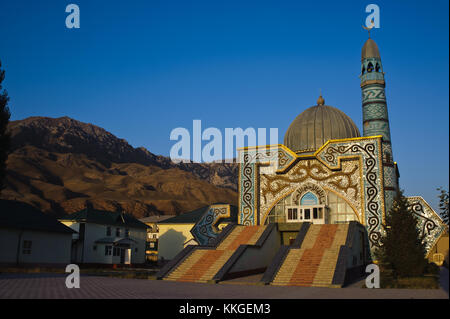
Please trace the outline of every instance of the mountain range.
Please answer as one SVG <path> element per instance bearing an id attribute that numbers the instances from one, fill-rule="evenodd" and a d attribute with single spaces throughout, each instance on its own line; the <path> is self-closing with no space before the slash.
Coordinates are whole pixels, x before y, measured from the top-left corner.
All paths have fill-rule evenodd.
<path id="1" fill-rule="evenodd" d="M 55 118 L 41 117 L 31 117 L 23 120 L 11 121 L 7 129 L 11 135 L 12 148 L 7 163 L 6 187 L 1 194 L 1 198 L 12 199 L 28 203 L 45 212 L 56 216 L 77 211 L 85 207 L 89 202 L 94 208 L 112 211 L 120 210 L 131 213 L 138 218 L 158 214 L 180 214 L 216 202 L 224 202 L 237 205 L 237 177 L 238 165 L 234 163 L 173 163 L 170 158 L 154 154 L 143 147 L 134 148 L 125 140 L 119 138 L 102 128 L 92 124 L 84 123 L 68 117 Z"/>

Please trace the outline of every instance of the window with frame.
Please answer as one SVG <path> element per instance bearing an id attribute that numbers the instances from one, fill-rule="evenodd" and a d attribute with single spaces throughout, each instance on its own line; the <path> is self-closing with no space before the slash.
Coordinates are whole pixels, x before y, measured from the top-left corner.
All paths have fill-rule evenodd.
<path id="1" fill-rule="evenodd" d="M 120 228 L 116 228 L 116 237 L 120 237 L 120 232 L 121 234 L 120 229 Z"/>
<path id="2" fill-rule="evenodd" d="M 125 229 L 125 237 L 128 238 L 129 237 L 129 233 L 130 233 L 129 229 Z"/>
<path id="3" fill-rule="evenodd" d="M 107 226 L 106 231 L 106 236 L 111 236 L 111 227 L 109 226 Z"/>
<path id="4" fill-rule="evenodd" d="M 28 240 L 24 240 L 23 242 L 23 246 L 22 253 L 25 254 L 31 254 L 32 242 L 33 241 Z"/>
<path id="5" fill-rule="evenodd" d="M 319 218 L 319 214 L 318 209 L 317 207 L 313 207 L 313 219 L 317 219 Z"/>
<path id="6" fill-rule="evenodd" d="M 112 250 L 112 246 L 105 246 L 105 256 L 111 256 Z"/>
<path id="7" fill-rule="evenodd" d="M 296 208 L 287 208 L 288 212 L 287 219 L 290 220 L 297 220 L 298 218 L 298 209 Z"/>
<path id="8" fill-rule="evenodd" d="M 305 208 L 307 209 L 303 209 L 304 217 L 305 220 L 310 220 L 311 218 L 311 212 L 310 208 Z"/>

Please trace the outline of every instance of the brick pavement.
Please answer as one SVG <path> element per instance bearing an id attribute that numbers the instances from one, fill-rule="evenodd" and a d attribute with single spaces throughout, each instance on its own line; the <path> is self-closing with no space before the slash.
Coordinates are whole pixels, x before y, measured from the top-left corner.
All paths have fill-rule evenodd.
<path id="1" fill-rule="evenodd" d="M 335 288 L 297 287 L 288 287 L 222 284 L 211 284 L 176 282 L 136 279 L 127 279 L 91 276 L 82 276 L 80 280 L 80 289 L 67 289 L 65 285 L 65 276 L 60 274 L 0 274 L 0 299 L 14 298 L 27 299 L 33 298 L 46 299 L 70 299 L 74 298 L 89 299 L 154 299 L 241 299 L 245 298 L 258 299 L 386 299 L 408 299 L 412 298 L 429 299 L 449 299 L 448 289 L 423 290 L 415 289 L 365 289 L 352 287 L 339 289 Z M 448 281 L 448 269 L 445 275 Z"/>

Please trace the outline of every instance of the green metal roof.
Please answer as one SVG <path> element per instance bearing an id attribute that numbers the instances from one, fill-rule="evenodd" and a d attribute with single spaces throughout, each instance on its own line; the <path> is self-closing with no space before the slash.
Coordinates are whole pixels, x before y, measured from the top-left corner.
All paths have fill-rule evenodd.
<path id="1" fill-rule="evenodd" d="M 59 218 L 59 220 L 101 224 L 105 225 L 120 226 L 134 228 L 141 228 L 146 229 L 149 227 L 144 223 L 140 221 L 130 214 L 127 213 L 98 210 L 91 208 L 86 208 L 79 211 Z"/>
<path id="2" fill-rule="evenodd" d="M 0 200 L 0 228 L 9 228 L 25 230 L 41 231 L 50 232 L 67 233 L 71 234 L 77 232 L 61 223 L 55 218 L 46 214 L 26 203 L 9 200 Z"/>

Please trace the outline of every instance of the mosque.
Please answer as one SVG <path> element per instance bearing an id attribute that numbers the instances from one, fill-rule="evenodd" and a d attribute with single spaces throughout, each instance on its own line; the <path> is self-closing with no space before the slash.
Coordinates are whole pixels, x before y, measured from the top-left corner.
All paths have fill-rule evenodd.
<path id="1" fill-rule="evenodd" d="M 257 273 L 262 274 L 260 284 L 341 287 L 352 278 L 364 274 L 366 264 L 373 263 L 373 251 L 382 244 L 384 217 L 391 207 L 399 185 L 400 175 L 398 165 L 394 160 L 385 90 L 385 75 L 378 46 L 369 36 L 362 49 L 360 74 L 362 97 L 363 127 L 362 135 L 352 119 L 337 108 L 325 104 L 325 99 L 320 95 L 317 104 L 306 109 L 293 120 L 284 137 L 284 144 L 241 148 L 239 152 L 239 204 L 234 221 L 223 227 L 222 221 L 232 216 L 233 206 L 225 204 L 211 205 L 205 209 L 203 214 L 192 228 L 191 232 L 197 244 L 187 246 L 166 264 L 157 275 L 158 279 L 179 281 L 216 282 Z M 421 196 L 408 197 L 411 213 L 418 217 L 418 227 L 425 243 L 429 260 L 437 262 L 442 261 L 444 252 L 437 246 L 446 248 L 448 255 L 448 229 L 439 216 Z"/>

